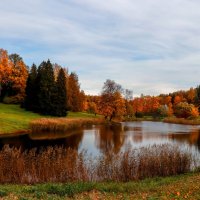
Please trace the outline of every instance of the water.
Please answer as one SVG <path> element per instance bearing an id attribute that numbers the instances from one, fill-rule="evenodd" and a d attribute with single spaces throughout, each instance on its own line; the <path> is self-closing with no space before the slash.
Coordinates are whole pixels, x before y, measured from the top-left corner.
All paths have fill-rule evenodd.
<path id="1" fill-rule="evenodd" d="M 191 149 L 194 153 L 200 155 L 200 126 L 183 125 L 171 124 L 159 122 L 124 122 L 119 126 L 107 127 L 102 125 L 98 126 L 93 126 L 89 128 L 83 128 L 72 132 L 64 133 L 36 133 L 13 136 L 14 135 L 0 137 L 0 149 L 6 144 L 25 150 L 37 147 L 37 148 L 56 145 L 61 146 L 70 147 L 79 151 L 83 150 L 87 150 L 88 153 L 95 155 L 102 153 L 104 154 L 111 150 L 116 153 L 124 150 L 128 148 L 135 148 L 148 145 L 155 144 L 171 143 L 176 144 L 182 147 Z"/>

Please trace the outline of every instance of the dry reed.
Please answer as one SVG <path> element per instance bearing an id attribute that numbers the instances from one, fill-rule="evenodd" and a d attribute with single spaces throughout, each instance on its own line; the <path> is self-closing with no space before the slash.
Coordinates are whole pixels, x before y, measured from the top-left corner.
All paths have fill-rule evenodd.
<path id="1" fill-rule="evenodd" d="M 34 132 L 66 132 L 66 131 L 75 129 L 80 128 L 86 126 L 100 124 L 104 123 L 104 121 L 102 118 L 96 119 L 89 118 L 85 119 L 78 118 L 74 119 L 60 118 L 43 118 L 41 119 L 35 120 L 30 123 L 30 127 L 33 133 Z"/>
<path id="2" fill-rule="evenodd" d="M 49 182 L 65 182 L 88 181 L 128 181 L 160 176 L 166 176 L 179 174 L 187 172 L 191 170 L 192 162 L 191 154 L 185 151 L 182 151 L 177 147 L 165 144 L 166 145 L 156 145 L 137 149 L 129 150 L 116 154 L 109 152 L 105 155 L 101 155 L 96 157 L 89 155 L 84 151 L 79 153 L 75 150 L 61 147 L 49 147 L 41 150 L 33 149 L 23 152 L 19 149 L 13 148 L 6 146 L 0 151 L 0 183 L 26 183 L 31 184 Z"/>

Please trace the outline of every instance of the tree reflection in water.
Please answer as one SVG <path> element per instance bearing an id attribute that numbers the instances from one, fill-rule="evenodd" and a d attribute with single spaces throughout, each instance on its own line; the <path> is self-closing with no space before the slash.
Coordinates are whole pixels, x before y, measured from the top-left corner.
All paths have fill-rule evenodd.
<path id="1" fill-rule="evenodd" d="M 145 146 L 149 145 L 158 144 L 168 143 L 177 144 L 185 148 L 190 148 L 196 153 L 200 156 L 200 126 L 189 126 L 170 124 L 158 122 L 144 122 L 140 123 L 136 122 L 130 122 L 125 124 L 114 126 L 108 126 L 100 125 L 89 127 L 84 127 L 80 129 L 63 133 L 35 133 L 23 135 L 9 135 L 11 136 L 5 135 L 0 137 L 0 149 L 7 144 L 13 147 L 21 148 L 21 150 L 28 150 L 32 148 L 38 148 L 50 146 L 62 146 L 67 148 L 69 147 L 76 150 L 82 151 L 83 149 L 96 156 L 101 153 L 105 154 L 110 151 L 114 152 L 115 154 L 128 148 L 137 148 L 141 146 Z"/>
<path id="2" fill-rule="evenodd" d="M 121 148 L 123 145 L 125 140 L 125 136 L 123 133 L 122 126 L 120 125 L 113 126 L 101 126 L 100 125 L 98 134 L 95 135 L 95 143 L 98 149 L 100 149 L 101 153 L 105 154 L 109 151 L 116 153 L 120 152 Z"/>
<path id="3" fill-rule="evenodd" d="M 194 129 L 194 130 L 189 133 L 191 134 L 184 134 L 186 133 L 180 134 L 170 134 L 170 138 L 173 140 L 178 142 L 182 144 L 182 143 L 186 143 L 190 146 L 194 146 L 198 148 L 199 152 L 200 150 L 200 130 L 196 129 Z"/>

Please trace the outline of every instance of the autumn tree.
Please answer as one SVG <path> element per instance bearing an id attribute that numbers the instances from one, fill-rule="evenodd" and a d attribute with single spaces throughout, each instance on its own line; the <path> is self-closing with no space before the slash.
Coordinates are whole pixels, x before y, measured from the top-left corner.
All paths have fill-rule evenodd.
<path id="1" fill-rule="evenodd" d="M 125 111 L 126 109 L 125 113 L 125 117 L 127 117 L 129 119 L 134 116 L 134 112 L 132 103 L 133 97 L 133 91 L 129 90 L 130 89 L 125 89 L 124 91 L 125 107 Z"/>
<path id="2" fill-rule="evenodd" d="M 110 121 L 115 117 L 119 117 L 124 115 L 125 111 L 125 102 L 122 96 L 122 87 L 114 81 L 108 79 L 104 84 L 101 95 L 100 104 L 100 109 L 105 118 L 110 120 Z"/>
<path id="3" fill-rule="evenodd" d="M 12 91 L 11 96 L 17 96 L 20 102 L 22 102 L 25 96 L 25 91 L 26 83 L 28 75 L 28 71 L 27 67 L 24 62 L 22 58 L 17 54 L 12 54 L 9 56 L 10 62 L 11 62 L 13 66 L 12 71 L 12 73 L 10 77 L 12 85 Z"/>
<path id="4" fill-rule="evenodd" d="M 0 49 L 0 87 L 1 101 L 8 92 L 7 93 L 7 89 L 11 88 L 11 84 L 9 76 L 10 77 L 12 73 L 12 64 L 11 66 L 7 51 L 2 49 Z"/>
<path id="5" fill-rule="evenodd" d="M 196 90 L 194 88 L 190 88 L 186 93 L 187 97 L 185 98 L 187 98 L 187 102 L 190 103 L 194 103 L 196 94 Z"/>
<path id="6" fill-rule="evenodd" d="M 83 107 L 84 100 L 85 96 L 83 91 L 80 91 L 80 85 L 79 83 L 77 74 L 74 72 L 73 72 L 69 75 L 67 83 L 67 92 L 68 90 L 67 99 L 67 104 L 68 110 L 70 110 L 74 112 L 82 111 Z"/>
<path id="7" fill-rule="evenodd" d="M 96 115 L 98 113 L 100 113 L 99 108 L 99 106 L 100 96 L 85 95 L 85 98 L 83 106 L 83 110 L 87 112 L 92 113 Z"/>
<path id="8" fill-rule="evenodd" d="M 1 95 L 1 99 L 5 101 L 3 102 L 10 103 L 17 103 L 22 102 L 25 96 L 25 92 L 26 82 L 28 74 L 27 66 L 25 64 L 22 58 L 17 54 L 11 54 L 9 57 L 7 51 L 6 51 L 2 49 L 0 51 L 0 75 Z"/>
<path id="9" fill-rule="evenodd" d="M 182 100 L 181 96 L 177 95 L 176 95 L 174 99 L 174 105 L 176 105 L 181 102 L 182 102 Z"/>
<path id="10" fill-rule="evenodd" d="M 179 103 L 175 106 L 174 113 L 176 117 L 182 118 L 186 118 L 191 117 L 195 118 L 199 116 L 198 110 L 193 104 L 189 104 L 186 102 L 181 102 Z"/>
<path id="11" fill-rule="evenodd" d="M 167 117 L 169 112 L 169 109 L 167 105 L 161 105 L 157 110 L 157 112 L 158 116 L 163 117 Z"/>

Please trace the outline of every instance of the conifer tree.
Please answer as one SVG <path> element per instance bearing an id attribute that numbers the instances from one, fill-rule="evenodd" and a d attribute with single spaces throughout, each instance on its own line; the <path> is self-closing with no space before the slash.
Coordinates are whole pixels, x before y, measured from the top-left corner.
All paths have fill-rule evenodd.
<path id="1" fill-rule="evenodd" d="M 50 61 L 49 60 L 46 62 L 42 62 L 38 69 L 38 74 L 36 84 L 37 82 L 38 98 L 38 110 L 36 110 L 42 114 L 48 115 L 52 115 L 54 113 L 53 110 L 53 96 L 55 84 L 53 67 Z"/>
<path id="2" fill-rule="evenodd" d="M 24 105 L 25 109 L 29 110 L 34 111 L 36 110 L 37 102 L 38 104 L 37 93 L 36 83 L 37 75 L 37 69 L 35 64 L 33 64 L 29 73 L 26 85 L 25 94 L 25 98 Z"/>
<path id="3" fill-rule="evenodd" d="M 200 85 L 198 85 L 196 89 L 195 103 L 195 104 L 198 108 L 200 113 Z"/>
<path id="4" fill-rule="evenodd" d="M 55 87 L 54 98 L 53 102 L 54 106 L 53 113 L 54 111 L 53 115 L 60 116 L 66 116 L 67 114 L 67 109 L 66 105 L 67 97 L 66 80 L 66 77 L 65 72 L 63 68 L 62 67 L 59 71 Z"/>

